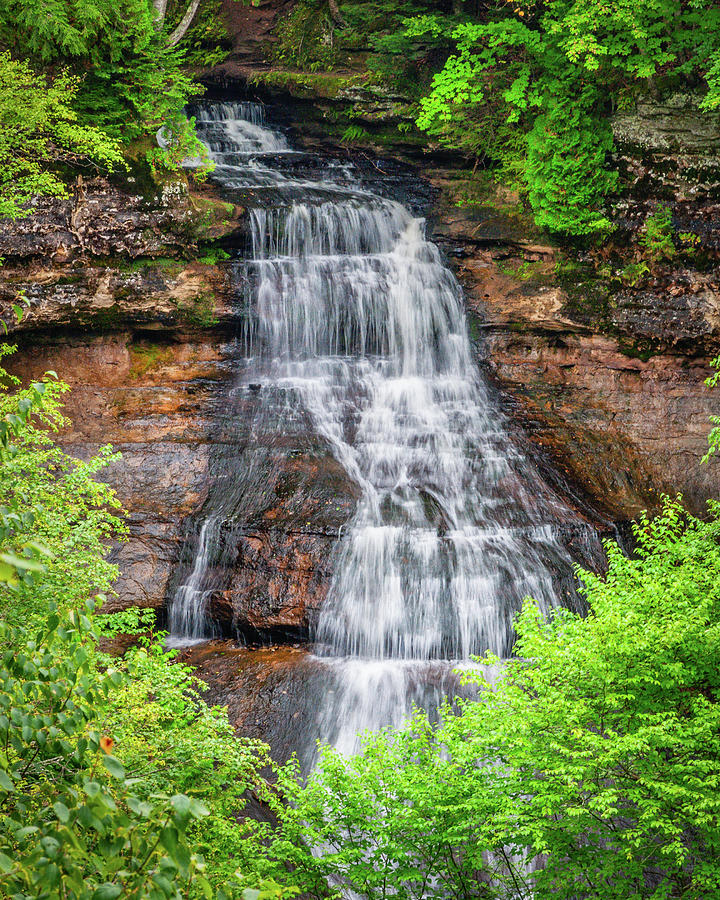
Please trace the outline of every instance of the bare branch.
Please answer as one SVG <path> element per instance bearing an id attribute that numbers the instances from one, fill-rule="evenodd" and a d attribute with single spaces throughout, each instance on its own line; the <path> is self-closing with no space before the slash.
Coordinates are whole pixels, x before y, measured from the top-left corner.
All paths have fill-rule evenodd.
<path id="1" fill-rule="evenodd" d="M 178 25 L 169 37 L 168 42 L 169 48 L 177 45 L 187 32 L 192 22 L 200 4 L 201 0 L 191 0 L 191 1 L 183 17 Z M 163 2 L 163 0 L 154 0 L 154 2 Z"/>
<path id="2" fill-rule="evenodd" d="M 167 7 L 167 0 L 152 0 L 152 3 L 155 15 L 156 26 L 159 28 L 163 25 L 165 20 Z"/>

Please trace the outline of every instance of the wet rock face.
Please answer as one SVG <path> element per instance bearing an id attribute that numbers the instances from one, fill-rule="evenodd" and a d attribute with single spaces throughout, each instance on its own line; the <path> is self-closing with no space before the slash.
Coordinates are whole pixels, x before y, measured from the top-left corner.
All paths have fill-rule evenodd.
<path id="1" fill-rule="evenodd" d="M 204 503 L 218 504 L 217 493 L 226 493 L 221 502 L 233 507 L 223 539 L 220 586 L 213 594 L 209 611 L 220 631 L 252 642 L 307 634 L 311 619 L 326 594 L 332 570 L 332 549 L 341 526 L 353 512 L 356 490 L 325 449 L 313 445 L 300 429 L 287 429 L 282 446 L 257 430 L 257 410 L 262 408 L 262 398 L 250 387 L 240 392 L 240 401 L 228 403 L 237 374 L 236 342 L 227 336 L 156 340 L 124 332 L 91 337 L 67 336 L 41 342 L 35 333 L 7 366 L 27 381 L 52 368 L 72 385 L 65 411 L 74 424 L 61 436 L 67 451 L 84 458 L 109 442 L 123 455 L 101 475 L 113 485 L 129 515 L 130 539 L 114 548 L 113 557 L 122 572 L 108 607 L 113 610 L 134 605 L 161 609 L 183 575 L 183 557 L 193 558 L 195 536 Z M 241 415 L 240 405 L 256 407 Z"/>
<path id="2" fill-rule="evenodd" d="M 684 355 L 712 357 L 720 335 L 720 278 L 716 272 L 703 273 L 680 269 L 673 272 L 670 283 L 653 289 L 652 285 L 642 286 L 635 290 L 620 290 L 613 294 L 609 307 L 610 324 L 617 334 L 638 345 L 661 351 L 679 352 Z"/>
<path id="3" fill-rule="evenodd" d="M 208 703 L 226 707 L 230 722 L 240 734 L 261 739 L 269 744 L 272 757 L 283 764 L 296 752 L 302 769 L 308 772 L 316 758 L 318 739 L 333 745 L 342 731 L 350 730 L 353 740 L 351 744 L 341 744 L 342 752 L 350 753 L 360 745 L 353 724 L 353 709 L 358 701 L 357 691 L 365 678 L 371 677 L 378 690 L 377 700 L 379 705 L 383 683 L 382 662 L 374 672 L 363 671 L 363 662 L 345 669 L 347 661 L 313 655 L 298 646 L 274 646 L 253 650 L 239 648 L 228 641 L 216 641 L 190 647 L 182 652 L 181 659 L 195 668 L 197 676 L 208 686 L 204 697 Z M 426 708 L 431 717 L 436 716 L 441 699 L 472 696 L 473 690 L 460 684 L 459 672 L 453 671 L 452 665 L 437 664 L 412 666 L 406 673 L 409 705 L 406 710 L 400 707 L 395 724 L 398 728 L 413 705 Z M 385 665 L 385 676 L 392 674 Z"/>
<path id="4" fill-rule="evenodd" d="M 204 697 L 208 703 L 227 707 L 229 720 L 241 735 L 261 739 L 269 744 L 274 760 L 284 762 L 300 747 L 312 748 L 314 735 L 308 734 L 317 718 L 317 698 L 322 695 L 322 682 L 328 676 L 324 669 L 307 651 L 294 647 L 273 647 L 257 650 L 240 649 L 230 642 L 204 644 L 184 651 L 181 659 L 196 668 L 196 674 L 209 687 Z"/>
<path id="5" fill-rule="evenodd" d="M 332 574 L 333 548 L 342 527 L 353 513 L 358 490 L 322 443 L 315 436 L 306 415 L 288 409 L 280 392 L 260 390 L 258 385 L 240 384 L 234 389 L 220 422 L 216 422 L 216 436 L 208 472 L 206 505 L 186 525 L 183 553 L 168 594 L 169 601 L 193 568 L 200 530 L 208 515 L 219 516 L 222 526 L 219 535 L 209 545 L 209 570 L 206 585 L 213 590 L 206 609 L 217 630 L 251 644 L 271 640 L 305 638 L 327 592 Z M 275 424 L 285 412 L 282 428 Z"/>
<path id="6" fill-rule="evenodd" d="M 439 237 L 454 255 L 457 273 L 464 285 L 483 361 L 508 393 L 508 408 L 572 481 L 580 484 L 615 518 L 635 517 L 644 508 L 656 508 L 660 494 L 682 492 L 689 507 L 702 514 L 707 499 L 717 494 L 717 470 L 700 462 L 707 445 L 708 417 L 720 413 L 720 399 L 703 385 L 709 371 L 708 361 L 720 343 L 716 290 L 712 275 L 687 272 L 680 276 L 675 290 L 623 290 L 613 293 L 609 285 L 562 286 L 554 275 L 556 252 L 553 248 L 520 243 L 511 231 L 501 243 L 501 221 L 479 214 L 455 212 L 451 230 L 444 226 Z M 491 232 L 484 236 L 485 221 Z"/>
<path id="7" fill-rule="evenodd" d="M 19 352 L 8 360 L 8 368 L 25 379 L 37 377 L 52 368 L 73 387 L 64 410 L 73 423 L 60 437 L 65 448 L 72 454 L 85 458 L 110 442 L 123 456 L 101 474 L 115 488 L 129 515 L 130 538 L 115 549 L 112 555 L 122 571 L 109 605 L 112 610 L 132 605 L 161 608 L 170 574 L 179 551 L 179 523 L 203 501 L 211 446 L 213 410 L 220 404 L 229 375 L 228 362 L 231 346 L 226 342 L 216 345 L 207 341 L 155 343 L 135 338 L 128 332 L 102 336 L 53 338 L 51 342 L 20 344 Z"/>
<path id="8" fill-rule="evenodd" d="M 238 536 L 238 551 L 229 589 L 232 616 L 230 627 L 245 640 L 306 636 L 326 596 L 332 574 L 333 550 L 341 527 L 351 516 L 356 498 L 355 487 L 330 455 L 323 457 L 290 458 L 276 467 L 274 479 L 268 478 L 268 486 L 277 499 L 274 505 L 260 512 L 266 523 L 277 523 L 280 527 L 253 528 Z M 302 499 L 300 521 L 293 525 L 288 505 L 297 505 L 298 498 Z"/>
<path id="9" fill-rule="evenodd" d="M 126 254 L 132 257 L 174 255 L 182 253 L 192 241 L 193 229 L 198 217 L 192 206 L 186 189 L 181 182 L 171 182 L 146 194 L 138 191 L 134 194 L 132 181 L 120 188 L 101 177 L 83 182 L 80 178 L 68 199 L 43 198 L 38 201 L 34 214 L 18 221 L 0 223 L 0 255 L 17 259 L 43 258 L 60 264 L 82 255 L 107 256 L 114 254 Z"/>

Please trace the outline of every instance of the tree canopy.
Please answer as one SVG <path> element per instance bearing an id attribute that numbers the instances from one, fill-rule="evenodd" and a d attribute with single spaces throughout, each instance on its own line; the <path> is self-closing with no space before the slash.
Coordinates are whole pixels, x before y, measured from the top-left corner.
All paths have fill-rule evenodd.
<path id="1" fill-rule="evenodd" d="M 67 193 L 66 181 L 60 173 L 60 167 L 69 164 L 84 166 L 98 165 L 110 169 L 123 166 L 123 161 L 117 142 L 102 130 L 93 126 L 80 124 L 78 113 L 72 106 L 78 91 L 79 79 L 63 71 L 54 78 L 35 74 L 26 61 L 16 61 L 6 52 L 0 52 L 0 218 L 14 219 L 32 212 L 32 199 L 39 195 L 63 196 Z"/>
<path id="2" fill-rule="evenodd" d="M 666 501 L 663 513 L 654 520 L 642 517 L 633 528 L 638 550 L 630 557 L 608 542 L 609 569 L 605 577 L 579 572 L 590 613 L 585 618 L 560 610 L 547 622 L 529 600 L 518 620 L 517 658 L 504 662 L 489 656 L 466 679 L 477 687 L 477 697 L 446 706 L 438 726 L 420 711 L 404 730 L 367 736 L 361 754 L 348 759 L 329 748 L 305 787 L 290 766 L 283 785 L 294 802 L 282 814 L 289 835 L 310 845 L 315 857 L 296 851 L 298 883 L 308 890 L 328 876 L 364 897 L 535 898 L 539 900 L 709 898 L 720 893 L 720 509 L 714 503 L 709 523 L 688 516 L 677 502 Z"/>
<path id="3" fill-rule="evenodd" d="M 159 11 L 147 0 L 60 0 L 44 5 L 41 15 L 34 0 L 0 0 L 0 217 L 13 218 L 32 212 L 32 196 L 63 196 L 70 174 L 91 166 L 108 172 L 123 167 L 123 152 L 132 141 L 145 141 L 152 166 L 175 170 L 184 157 L 199 155 L 200 146 L 182 111 L 188 99 L 202 91 L 185 69 L 185 49 L 180 43 L 197 11 L 195 2 L 180 23 L 174 22 L 179 10 L 168 16 L 166 5 Z M 154 134 L 163 126 L 170 137 L 168 148 L 162 150 L 155 145 Z"/>
<path id="4" fill-rule="evenodd" d="M 607 163 L 613 144 L 608 118 L 615 109 L 628 105 L 653 82 L 657 88 L 699 91 L 701 107 L 710 110 L 720 106 L 720 8 L 711 0 L 667 0 L 609 3 L 598 0 L 520 0 L 486 13 L 480 21 L 458 22 L 427 14 L 407 20 L 407 38 L 445 38 L 453 48 L 441 71 L 434 76 L 429 94 L 421 100 L 418 126 L 446 145 L 490 156 L 518 170 L 538 224 L 550 230 L 576 235 L 606 232 L 611 226 L 603 202 L 617 185 L 617 175 Z"/>

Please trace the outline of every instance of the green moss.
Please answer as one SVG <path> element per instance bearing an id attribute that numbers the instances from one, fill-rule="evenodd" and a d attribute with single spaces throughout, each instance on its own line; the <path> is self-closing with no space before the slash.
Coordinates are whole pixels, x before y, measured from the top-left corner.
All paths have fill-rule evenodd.
<path id="1" fill-rule="evenodd" d="M 148 269 L 157 269 L 163 274 L 169 277 L 176 277 L 182 270 L 186 264 L 184 261 L 170 258 L 158 257 L 160 258 L 143 257 L 127 260 L 119 260 L 115 258 L 108 261 L 111 266 L 121 272 L 128 273 L 144 271 Z"/>
<path id="2" fill-rule="evenodd" d="M 631 341 L 621 338 L 618 341 L 618 348 L 621 353 L 626 356 L 633 359 L 639 359 L 644 362 L 646 362 L 659 352 L 659 351 L 648 342 L 639 340 Z"/>
<path id="3" fill-rule="evenodd" d="M 554 274 L 560 283 L 572 279 L 576 279 L 582 276 L 584 268 L 578 260 L 568 256 L 560 255 L 555 263 L 554 270 Z"/>
<path id="4" fill-rule="evenodd" d="M 130 371 L 130 379 L 140 378 L 153 369 L 168 363 L 172 360 L 172 350 L 169 346 L 152 343 L 131 344 L 128 348 L 131 360 Z"/>
<path id="5" fill-rule="evenodd" d="M 674 243 L 674 229 L 672 223 L 672 212 L 668 206 L 659 205 L 653 214 L 647 216 L 644 224 L 640 242 L 643 248 L 645 259 L 651 264 L 673 259 L 677 253 Z"/>
<path id="6" fill-rule="evenodd" d="M 156 198 L 163 187 L 176 182 L 182 184 L 183 190 L 187 190 L 187 179 L 185 175 L 177 172 L 169 173 L 160 173 L 149 164 L 148 154 L 157 148 L 155 137 L 150 135 L 145 135 L 123 146 L 123 154 L 127 167 L 127 172 L 119 172 L 109 177 L 121 187 L 126 189 L 128 186 L 150 202 Z"/>
<path id="7" fill-rule="evenodd" d="M 203 291 L 186 301 L 176 301 L 179 315 L 182 321 L 190 325 L 203 328 L 209 328 L 217 324 L 219 320 L 215 314 L 215 301 L 214 294 L 210 291 Z"/>
<path id="8" fill-rule="evenodd" d="M 470 337 L 473 342 L 479 342 L 483 341 L 485 337 L 484 332 L 484 321 L 481 316 L 470 311 L 467 319 Z"/>
<path id="9" fill-rule="evenodd" d="M 451 201 L 455 205 L 461 207 L 475 207 L 482 206 L 495 199 L 496 189 L 491 173 L 485 170 L 474 172 L 470 170 L 461 170 L 451 174 L 448 193 Z"/>
<path id="10" fill-rule="evenodd" d="M 545 262 L 541 260 L 532 261 L 514 258 L 515 259 L 504 260 L 496 259 L 495 263 L 498 269 L 504 274 L 522 281 L 526 281 L 538 276 L 540 274 Z"/>
<path id="11" fill-rule="evenodd" d="M 226 261 L 230 259 L 231 255 L 222 248 L 211 245 L 203 249 L 203 255 L 198 257 L 197 261 L 204 265 L 216 265 L 220 262 Z"/>
<path id="12" fill-rule="evenodd" d="M 283 70 L 273 70 L 257 73 L 252 76 L 251 82 L 285 90 L 295 96 L 306 98 L 323 99 L 335 99 L 344 90 L 364 84 L 367 79 L 367 75 L 344 75 L 322 72 L 303 72 Z"/>

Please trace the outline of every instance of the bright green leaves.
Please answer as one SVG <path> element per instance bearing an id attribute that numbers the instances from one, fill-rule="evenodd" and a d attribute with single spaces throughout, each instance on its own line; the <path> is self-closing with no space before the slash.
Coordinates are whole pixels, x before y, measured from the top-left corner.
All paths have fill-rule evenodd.
<path id="1" fill-rule="evenodd" d="M 310 893 L 326 877 L 336 878 L 362 896 L 419 900 L 423 897 L 498 898 L 532 896 L 538 900 L 575 900 L 579 897 L 625 900 L 716 897 L 720 888 L 720 523 L 717 504 L 707 524 L 686 515 L 677 503 L 667 502 L 655 521 L 643 516 L 633 528 L 638 551 L 628 559 L 616 545 L 608 544 L 609 569 L 605 577 L 579 572 L 590 611 L 586 619 L 561 610 L 548 623 L 530 600 L 517 621 L 519 657 L 503 663 L 490 657 L 465 679 L 477 686 L 477 697 L 443 709 L 443 723 L 434 725 L 420 712 L 404 730 L 367 736 L 361 755 L 348 759 L 329 749 L 304 787 L 291 766 L 281 776 L 281 787 L 293 804 L 280 812 L 287 840 L 296 839 L 295 878 Z M 303 841 L 315 850 L 312 859 L 302 855 Z M 540 866 L 527 865 L 538 853 L 544 855 Z"/>
<path id="2" fill-rule="evenodd" d="M 37 523 L 37 510 L 28 500 L 21 481 L 15 473 L 23 467 L 23 447 L 29 435 L 35 431 L 34 420 L 44 420 L 49 423 L 57 416 L 57 421 L 61 421 L 57 405 L 63 386 L 50 380 L 31 384 L 29 388 L 11 393 L 0 393 L 0 598 L 3 589 L 18 590 L 22 588 L 33 589 L 37 575 L 47 573 L 47 565 L 54 552 L 43 542 L 35 539 L 34 529 Z M 0 366 L 0 378 L 12 383 L 13 379 Z M 0 345 L 0 358 L 13 350 L 6 345 Z"/>
<path id="3" fill-rule="evenodd" d="M 578 235 L 608 232 L 613 227 L 602 209 L 603 198 L 617 185 L 618 175 L 606 167 L 606 157 L 612 147 L 612 135 L 608 123 L 592 118 L 579 107 L 559 105 L 536 118 L 527 140 L 527 158 L 525 174 L 529 200 L 537 223 L 548 230 Z"/>
<path id="4" fill-rule="evenodd" d="M 62 72 L 51 79 L 35 74 L 27 63 L 13 60 L 7 52 L 0 52 L 0 218 L 17 218 L 32 212 L 31 201 L 36 195 L 66 196 L 66 187 L 61 177 L 55 173 L 54 167 L 67 162 L 91 162 L 110 169 L 123 164 L 117 145 L 100 130 L 79 123 L 73 105 L 79 84 L 77 80 Z"/>
<path id="5" fill-rule="evenodd" d="M 77 613 L 56 621 L 24 643 L 20 634 L 0 625 L 1 643 L 14 648 L 3 654 L 0 676 L 0 806 L 0 881 L 4 895 L 50 899 L 58 896 L 164 898 L 183 896 L 205 868 L 202 859 L 191 851 L 187 830 L 209 814 L 204 803 L 179 793 L 169 797 L 158 792 L 141 800 L 120 759 L 105 753 L 96 727 L 98 713 L 124 682 L 117 671 L 100 673 L 94 648 L 97 635 L 89 615 Z"/>
<path id="6" fill-rule="evenodd" d="M 660 205 L 653 213 L 648 215 L 645 221 L 640 241 L 646 259 L 652 264 L 672 259 L 678 254 L 673 240 L 674 232 L 672 221 L 672 213 L 670 207 L 665 205 Z"/>
<path id="7" fill-rule="evenodd" d="M 613 146 L 608 123 L 615 100 L 645 91 L 648 79 L 658 75 L 696 83 L 704 79 L 708 90 L 701 105 L 711 110 L 720 103 L 720 8 L 709 0 L 654 0 L 650 2 L 590 0 L 547 0 L 540 4 L 504 4 L 482 22 L 471 22 L 447 31 L 438 17 L 421 16 L 407 23 L 407 38 L 451 34 L 456 48 L 432 82 L 431 92 L 421 100 L 417 125 L 445 145 L 500 163 L 500 176 L 517 170 L 538 224 L 549 230 L 573 235 L 606 234 L 610 226 L 604 202 L 617 188 L 617 180 L 608 162 Z"/>

